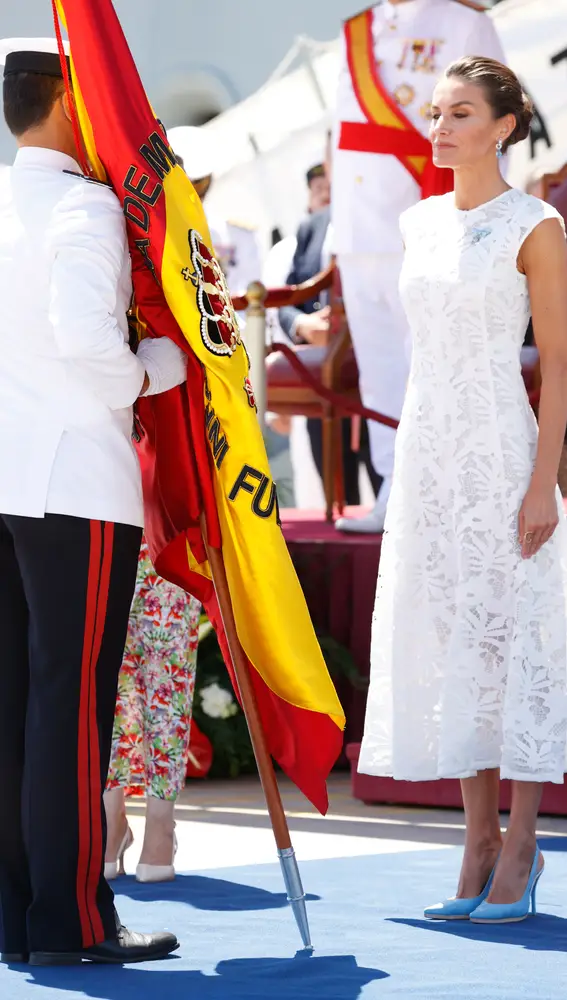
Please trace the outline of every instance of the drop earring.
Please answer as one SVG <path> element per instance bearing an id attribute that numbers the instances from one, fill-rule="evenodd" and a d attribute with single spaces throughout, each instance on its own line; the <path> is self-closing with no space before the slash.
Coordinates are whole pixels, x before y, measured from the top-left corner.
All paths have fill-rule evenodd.
<path id="1" fill-rule="evenodd" d="M 496 154 L 497 158 L 498 158 L 502 157 L 503 153 L 503 142 L 502 138 L 499 138 L 496 144 Z"/>

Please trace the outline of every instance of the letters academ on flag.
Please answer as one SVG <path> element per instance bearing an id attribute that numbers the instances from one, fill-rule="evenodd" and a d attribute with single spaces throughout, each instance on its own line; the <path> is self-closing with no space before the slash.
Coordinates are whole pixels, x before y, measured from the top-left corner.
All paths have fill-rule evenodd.
<path id="1" fill-rule="evenodd" d="M 230 662 L 198 519 L 204 511 L 210 545 L 222 548 L 239 639 L 250 663 L 250 672 L 270 752 L 282 768 L 322 813 L 327 809 L 326 779 L 341 750 L 344 715 L 325 665 L 279 525 L 276 490 L 270 472 L 249 378 L 249 365 L 221 270 L 212 252 L 210 236 L 201 203 L 168 144 L 165 131 L 152 112 L 111 0 L 54 0 L 70 42 L 73 85 L 82 135 L 95 178 L 110 183 L 124 207 L 132 259 L 136 326 L 143 336 L 170 336 L 188 355 L 188 384 L 165 394 L 139 400 L 140 448 L 146 508 L 146 534 L 156 571 L 201 599 L 217 631 L 228 666 Z"/>

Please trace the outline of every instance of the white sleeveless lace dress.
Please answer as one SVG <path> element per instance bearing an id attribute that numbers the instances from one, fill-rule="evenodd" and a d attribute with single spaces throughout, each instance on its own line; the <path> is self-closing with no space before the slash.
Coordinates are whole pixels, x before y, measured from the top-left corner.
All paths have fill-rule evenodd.
<path id="1" fill-rule="evenodd" d="M 409 780 L 472 776 L 482 769 L 500 767 L 503 778 L 563 782 L 567 722 L 567 533 L 559 491 L 560 525 L 550 541 L 530 560 L 521 560 L 518 538 L 518 512 L 530 480 L 537 443 L 537 427 L 521 377 L 520 352 L 529 317 L 527 280 L 516 268 L 517 255 L 527 235 L 544 219 L 559 216 L 550 206 L 513 188 L 497 198 L 471 211 L 457 211 L 452 194 L 423 201 L 402 215 L 401 226 L 406 252 L 399 288 L 413 333 L 413 355 L 405 405 L 397 436 L 394 478 L 383 543 L 373 629 L 371 682 L 359 771 Z"/>

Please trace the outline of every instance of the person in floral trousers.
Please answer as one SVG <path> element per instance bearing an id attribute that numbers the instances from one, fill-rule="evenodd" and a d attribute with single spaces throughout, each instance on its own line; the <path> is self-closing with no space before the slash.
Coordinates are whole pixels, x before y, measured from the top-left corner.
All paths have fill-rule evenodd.
<path id="1" fill-rule="evenodd" d="M 125 795 L 147 795 L 145 836 L 136 875 L 138 881 L 162 881 L 174 878 L 175 835 L 174 830 L 174 804 L 185 783 L 188 757 L 201 605 L 198 601 L 156 574 L 144 539 L 142 545 L 124 658 L 119 678 L 111 761 L 105 795 L 105 804 L 108 828 L 105 874 L 109 880 L 124 872 L 123 857 L 134 840 L 126 818 Z"/>

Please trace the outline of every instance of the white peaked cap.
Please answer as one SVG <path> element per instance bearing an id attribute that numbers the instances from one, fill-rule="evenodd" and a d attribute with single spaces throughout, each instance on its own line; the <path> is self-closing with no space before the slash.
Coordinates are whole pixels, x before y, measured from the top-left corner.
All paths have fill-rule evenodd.
<path id="1" fill-rule="evenodd" d="M 59 56 L 58 44 L 56 38 L 12 38 L 0 40 L 0 67 L 4 67 L 5 72 L 25 72 L 34 72 L 60 75 L 56 73 Z M 63 40 L 65 55 L 70 56 L 69 41 Z"/>
<path id="2" fill-rule="evenodd" d="M 182 158 L 185 172 L 191 180 L 199 180 L 215 173 L 215 149 L 214 144 L 208 132 L 204 128 L 193 126 L 179 126 L 167 130 L 168 140 L 175 154 Z"/>

